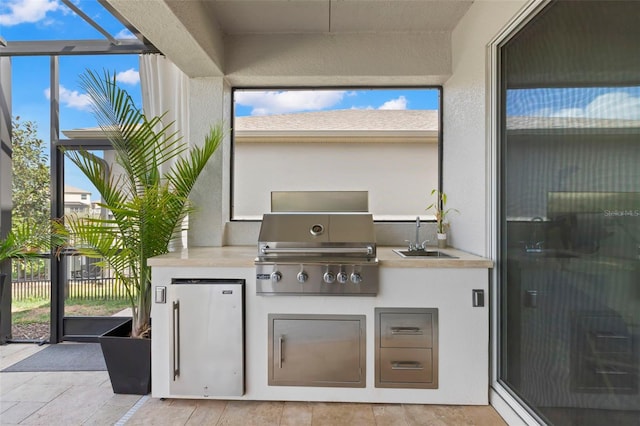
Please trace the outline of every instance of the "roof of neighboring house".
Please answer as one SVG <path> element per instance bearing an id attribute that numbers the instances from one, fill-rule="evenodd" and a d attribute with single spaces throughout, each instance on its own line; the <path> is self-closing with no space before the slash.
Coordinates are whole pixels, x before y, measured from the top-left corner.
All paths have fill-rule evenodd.
<path id="1" fill-rule="evenodd" d="M 91 194 L 91 192 L 86 190 L 81 189 L 68 185 L 64 185 L 64 193 L 77 194 Z"/>
<path id="2" fill-rule="evenodd" d="M 236 131 L 349 131 L 438 131 L 438 110 L 354 110 L 335 110 L 260 116 L 236 117 L 234 125 Z"/>
<path id="3" fill-rule="evenodd" d="M 529 116 L 511 116 L 507 118 L 507 129 L 511 130 L 542 129 L 550 130 L 551 129 L 634 129 L 632 128 L 640 129 L 640 120 L 614 119 L 591 118 L 577 117 L 551 117 Z"/>
<path id="4" fill-rule="evenodd" d="M 80 202 L 81 201 L 76 201 L 68 202 L 68 201 L 64 203 L 64 207 L 67 208 L 77 207 L 80 208 L 87 209 L 91 206 L 89 204 Z"/>
<path id="5" fill-rule="evenodd" d="M 398 140 L 422 142 L 426 139 L 437 141 L 439 126 L 439 110 L 387 110 L 353 109 L 351 110 L 332 110 L 258 116 L 234 117 L 234 134 L 238 140 L 247 142 L 273 140 L 283 141 L 288 138 L 297 141 L 352 141 L 359 137 L 364 141 L 371 141 L 375 138 L 386 141 Z M 640 131 L 640 120 L 609 119 L 566 117 L 508 116 L 507 121 L 507 130 L 517 132 L 557 131 L 563 129 L 571 129 L 577 132 L 599 129 L 619 129 L 623 133 Z M 98 137 L 103 133 L 99 127 L 66 131 L 62 132 L 69 137 Z"/>
<path id="6" fill-rule="evenodd" d="M 390 141 L 399 141 L 437 142 L 439 123 L 439 112 L 435 110 L 391 110 L 352 109 L 348 110 L 332 110 L 256 116 L 234 117 L 234 136 L 241 141 L 263 141 L 270 140 L 285 141 L 289 138 L 295 138 L 295 141 L 348 141 L 353 141 L 360 137 L 367 141 L 377 140 Z M 99 128 L 85 128 L 63 131 L 63 134 L 71 139 L 76 138 L 96 139 L 101 137 L 103 131 Z"/>
<path id="7" fill-rule="evenodd" d="M 367 143 L 374 142 L 433 143 L 438 142 L 439 114 L 437 110 L 381 110 L 354 109 L 350 110 L 335 110 L 259 116 L 235 117 L 234 134 L 236 142 L 318 142 L 322 143 L 331 142 Z"/>

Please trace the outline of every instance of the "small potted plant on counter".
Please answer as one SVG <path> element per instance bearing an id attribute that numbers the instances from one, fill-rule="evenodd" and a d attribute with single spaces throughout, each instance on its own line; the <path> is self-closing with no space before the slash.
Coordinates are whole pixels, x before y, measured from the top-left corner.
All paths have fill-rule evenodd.
<path id="1" fill-rule="evenodd" d="M 117 165 L 116 171 L 103 159 L 86 150 L 69 151 L 65 154 L 86 176 L 100 195 L 100 207 L 110 212 L 109 217 L 93 217 L 67 216 L 61 230 L 80 255 L 100 259 L 101 266 L 108 267 L 116 279 L 125 286 L 133 317 L 126 332 L 121 325 L 99 337 L 114 393 L 145 394 L 150 391 L 151 357 L 150 353 L 151 269 L 147 262 L 149 258 L 168 253 L 170 244 L 179 234 L 183 220 L 192 209 L 188 197 L 203 169 L 218 147 L 223 137 L 222 126 L 217 126 L 211 129 L 202 146 L 189 146 L 170 129 L 173 124 L 162 124 L 162 116 L 146 117 L 126 91 L 117 85 L 115 73 L 104 72 L 102 77 L 88 70 L 81 78 L 81 85 L 91 99 L 93 111 L 102 131 L 111 143 Z"/>
<path id="2" fill-rule="evenodd" d="M 430 196 L 436 196 L 436 200 L 425 209 L 426 211 L 432 210 L 435 216 L 437 228 L 437 244 L 439 248 L 445 248 L 447 245 L 447 231 L 449 227 L 449 222 L 447 221 L 447 217 L 450 212 L 460 212 L 456 209 L 452 208 L 446 208 L 447 198 L 447 194 L 436 189 L 432 189 Z"/>

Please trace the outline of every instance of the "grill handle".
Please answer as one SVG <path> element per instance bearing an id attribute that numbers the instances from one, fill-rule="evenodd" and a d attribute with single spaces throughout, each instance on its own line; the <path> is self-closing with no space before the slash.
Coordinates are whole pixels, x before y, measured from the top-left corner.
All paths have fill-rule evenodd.
<path id="1" fill-rule="evenodd" d="M 373 246 L 361 247 L 353 247 L 337 248 L 333 247 L 317 248 L 270 248 L 266 246 L 261 248 L 261 253 L 265 255 L 270 254 L 327 254 L 325 253 L 334 254 L 363 254 L 372 255 L 374 251 Z"/>

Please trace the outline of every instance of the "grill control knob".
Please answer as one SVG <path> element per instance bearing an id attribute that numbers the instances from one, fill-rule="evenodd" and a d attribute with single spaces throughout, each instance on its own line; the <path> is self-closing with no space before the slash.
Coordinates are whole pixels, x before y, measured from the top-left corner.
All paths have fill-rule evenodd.
<path id="1" fill-rule="evenodd" d="M 362 277 L 360 273 L 355 272 L 351 274 L 350 278 L 352 283 L 358 284 L 362 281 Z"/>
<path id="2" fill-rule="evenodd" d="M 275 271 L 271 273 L 270 277 L 272 282 L 278 282 L 282 279 L 282 275 L 279 271 Z"/>
<path id="3" fill-rule="evenodd" d="M 330 271 L 328 271 L 324 273 L 323 278 L 325 283 L 332 283 L 335 281 L 335 277 L 336 278 L 334 273 Z"/>
<path id="4" fill-rule="evenodd" d="M 302 271 L 297 274 L 297 278 L 298 282 L 303 283 L 307 281 L 308 279 L 308 275 L 306 272 Z"/>
<path id="5" fill-rule="evenodd" d="M 342 271 L 337 274 L 337 281 L 342 284 L 346 283 L 348 281 L 348 277 L 349 278 L 347 273 L 343 271 Z"/>

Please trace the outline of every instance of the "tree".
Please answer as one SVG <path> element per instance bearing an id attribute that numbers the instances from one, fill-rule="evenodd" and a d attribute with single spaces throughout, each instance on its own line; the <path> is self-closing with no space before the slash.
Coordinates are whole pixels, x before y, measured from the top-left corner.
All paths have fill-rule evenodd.
<path id="1" fill-rule="evenodd" d="M 50 218 L 50 176 L 47 151 L 43 140 L 37 137 L 37 124 L 28 120 L 21 122 L 19 115 L 13 119 L 12 148 L 13 176 L 13 201 L 12 220 L 14 224 L 14 229 L 19 225 L 26 222 L 41 224 L 47 223 Z"/>

